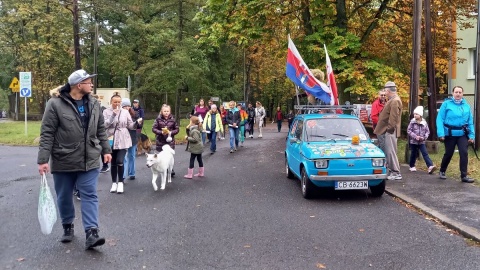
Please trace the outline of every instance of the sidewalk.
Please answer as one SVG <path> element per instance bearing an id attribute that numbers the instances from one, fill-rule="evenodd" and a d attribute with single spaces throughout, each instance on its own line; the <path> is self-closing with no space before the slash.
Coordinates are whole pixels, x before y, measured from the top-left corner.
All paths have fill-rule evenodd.
<path id="1" fill-rule="evenodd" d="M 408 165 L 401 165 L 401 172 L 404 180 L 391 181 L 387 180 L 386 193 L 412 205 L 423 212 L 438 219 L 442 224 L 449 228 L 457 231 L 464 236 L 480 242 L 480 188 L 471 184 L 463 183 L 458 179 L 447 178 L 446 180 L 439 179 L 438 169 L 434 174 L 430 175 L 425 171 L 410 172 Z M 458 164 L 450 164 L 449 169 L 453 170 L 458 169 Z"/>

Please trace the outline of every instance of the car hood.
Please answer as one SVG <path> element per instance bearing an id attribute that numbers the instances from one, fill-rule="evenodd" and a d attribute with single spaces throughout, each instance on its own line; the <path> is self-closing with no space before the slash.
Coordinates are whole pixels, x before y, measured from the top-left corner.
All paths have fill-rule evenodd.
<path id="1" fill-rule="evenodd" d="M 382 150 L 372 143 L 368 142 L 355 145 L 346 142 L 344 143 L 339 142 L 335 143 L 329 142 L 314 142 L 305 144 L 303 149 L 303 153 L 305 157 L 310 159 L 325 158 L 384 158 L 385 156 Z"/>

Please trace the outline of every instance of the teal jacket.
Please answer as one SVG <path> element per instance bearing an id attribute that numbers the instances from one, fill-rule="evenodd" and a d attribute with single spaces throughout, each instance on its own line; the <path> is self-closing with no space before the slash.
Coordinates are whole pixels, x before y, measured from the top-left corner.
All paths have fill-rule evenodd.
<path id="1" fill-rule="evenodd" d="M 454 136 L 458 137 L 466 134 L 462 128 L 463 126 L 467 127 L 469 132 L 468 137 L 470 139 L 475 139 L 475 131 L 474 129 L 472 112 L 470 106 L 463 97 L 459 103 L 455 102 L 453 98 L 447 98 L 443 103 L 440 108 L 436 119 L 437 131 L 437 137 Z"/>

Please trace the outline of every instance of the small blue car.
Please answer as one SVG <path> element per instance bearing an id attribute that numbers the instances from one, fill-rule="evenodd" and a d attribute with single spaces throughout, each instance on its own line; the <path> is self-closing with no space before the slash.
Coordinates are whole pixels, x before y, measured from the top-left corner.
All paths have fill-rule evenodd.
<path id="1" fill-rule="evenodd" d="M 317 189 L 323 187 L 332 187 L 336 190 L 370 189 L 372 196 L 379 197 L 384 193 L 387 174 L 385 155 L 381 149 L 377 147 L 369 136 L 364 126 L 356 116 L 332 113 L 311 113 L 297 115 L 292 124 L 286 140 L 285 161 L 286 173 L 288 178 L 299 178 L 301 182 L 302 196 L 307 199 L 314 197 Z"/>

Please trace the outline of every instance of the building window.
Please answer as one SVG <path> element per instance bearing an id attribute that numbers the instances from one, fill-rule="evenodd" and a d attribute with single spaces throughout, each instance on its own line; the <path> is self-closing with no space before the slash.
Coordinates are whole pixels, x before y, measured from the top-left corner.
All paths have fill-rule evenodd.
<path id="1" fill-rule="evenodd" d="M 474 48 L 470 48 L 469 51 L 469 60 L 468 62 L 470 63 L 468 71 L 468 79 L 475 79 L 476 61 L 476 49 Z"/>

